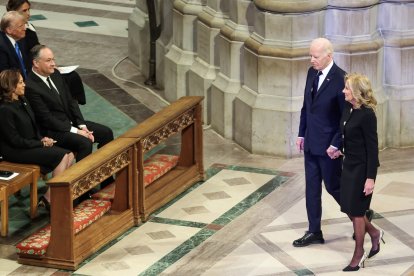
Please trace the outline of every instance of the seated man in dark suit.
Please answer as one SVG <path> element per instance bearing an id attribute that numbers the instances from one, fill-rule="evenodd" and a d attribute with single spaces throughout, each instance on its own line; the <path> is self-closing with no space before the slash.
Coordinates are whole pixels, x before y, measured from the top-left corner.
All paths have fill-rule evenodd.
<path id="1" fill-rule="evenodd" d="M 85 121 L 77 103 L 72 97 L 70 92 L 60 73 L 55 68 L 54 54 L 51 49 L 43 45 L 37 45 L 30 50 L 33 58 L 32 70 L 28 75 L 26 82 L 26 96 L 32 107 L 43 134 L 57 141 L 56 145 L 70 150 L 76 153 L 76 160 L 78 161 L 82 159 L 92 152 L 92 147 L 94 142 L 98 143 L 98 149 L 113 139 L 113 133 L 111 129 L 103 125 L 89 121 Z"/>
<path id="2" fill-rule="evenodd" d="M 0 25 L 1 30 L 0 37 L 0 72 L 7 69 L 18 69 L 23 77 L 25 79 L 31 67 L 31 61 L 29 57 L 29 52 L 26 44 L 24 38 L 26 34 L 26 19 L 23 15 L 16 11 L 11 11 L 4 14 L 1 20 Z"/>

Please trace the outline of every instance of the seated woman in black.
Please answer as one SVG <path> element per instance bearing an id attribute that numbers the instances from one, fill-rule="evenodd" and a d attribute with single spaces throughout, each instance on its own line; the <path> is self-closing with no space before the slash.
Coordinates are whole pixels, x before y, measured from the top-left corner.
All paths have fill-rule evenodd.
<path id="1" fill-rule="evenodd" d="M 1 120 L 0 127 L 0 150 L 5 161 L 18 163 L 35 164 L 40 165 L 41 173 L 45 174 L 52 171 L 52 175 L 56 176 L 72 165 L 74 158 L 73 152 L 53 145 L 56 141 L 47 137 L 41 137 L 38 130 L 33 112 L 29 104 L 24 97 L 25 84 L 19 70 L 5 70 L 0 73 L 0 116 Z M 41 199 L 41 201 L 47 208 L 50 201 L 50 193 L 49 189 Z"/>
<path id="2" fill-rule="evenodd" d="M 30 13 L 31 3 L 27 0 L 8 0 L 6 7 L 7 11 L 17 11 L 21 13 L 25 16 L 27 20 L 26 29 L 26 35 L 24 39 L 28 48 L 29 52 L 34 46 L 40 44 L 36 31 L 34 27 L 29 21 L 30 17 Z M 62 74 L 65 81 L 68 86 L 70 91 L 73 98 L 78 101 L 78 104 L 84 105 L 86 102 L 84 87 L 81 79 L 79 75 L 75 70 L 71 72 L 66 74 Z"/>

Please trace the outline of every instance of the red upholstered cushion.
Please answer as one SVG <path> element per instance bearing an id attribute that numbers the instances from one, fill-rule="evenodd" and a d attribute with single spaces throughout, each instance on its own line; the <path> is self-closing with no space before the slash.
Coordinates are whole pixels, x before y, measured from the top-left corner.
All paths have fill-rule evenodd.
<path id="1" fill-rule="evenodd" d="M 148 159 L 144 162 L 144 186 L 146 186 L 156 180 L 176 166 L 178 162 L 178 156 L 161 154 L 155 154 L 155 155 Z"/>
<path id="2" fill-rule="evenodd" d="M 109 210 L 111 206 L 111 201 L 99 200 L 89 199 L 80 203 L 74 210 L 74 228 L 75 234 L 86 228 L 86 227 L 90 225 L 99 218 L 103 216 Z"/>
<path id="3" fill-rule="evenodd" d="M 176 166 L 178 162 L 178 156 L 172 155 L 160 154 L 156 154 L 144 161 L 144 185 L 146 186 L 156 180 L 164 174 Z M 115 185 L 116 184 L 112 183 L 96 193 L 92 195 L 93 200 L 94 199 L 109 200 L 113 200 L 115 192 Z"/>
<path id="4" fill-rule="evenodd" d="M 111 201 L 98 200 L 94 200 L 90 199 L 82 202 L 74 209 L 74 230 L 75 234 L 79 232 L 84 229 L 106 213 L 110 209 L 111 205 Z M 51 227 L 52 226 L 48 225 L 41 229 L 30 236 L 18 244 L 16 246 L 18 255 L 19 254 L 39 255 L 40 256 L 45 254 L 50 240 Z"/>
<path id="5" fill-rule="evenodd" d="M 48 246 L 50 238 L 51 227 L 52 226 L 48 225 L 47 226 L 41 229 L 30 236 L 18 244 L 16 245 L 17 253 L 20 254 L 38 255 L 40 256 L 45 254 Z"/>
<path id="6" fill-rule="evenodd" d="M 95 193 L 90 197 L 93 199 L 105 200 L 109 201 L 113 200 L 115 192 L 115 183 L 112 183 Z"/>

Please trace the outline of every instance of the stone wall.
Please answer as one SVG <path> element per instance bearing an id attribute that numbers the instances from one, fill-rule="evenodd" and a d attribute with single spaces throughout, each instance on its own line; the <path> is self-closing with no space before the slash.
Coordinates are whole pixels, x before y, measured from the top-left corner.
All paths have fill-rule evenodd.
<path id="1" fill-rule="evenodd" d="M 335 48 L 334 61 L 347 72 L 362 72 L 370 77 L 379 103 L 377 111 L 379 142 L 380 148 L 414 146 L 414 124 L 411 119 L 414 111 L 414 4 L 408 1 L 354 0 L 181 0 L 160 1 L 160 15 L 173 26 L 164 25 L 157 49 L 157 72 L 163 72 L 157 82 L 164 88 L 167 100 L 172 101 L 184 95 L 205 95 L 204 121 L 224 137 L 235 140 L 239 144 L 253 153 L 291 157 L 297 154 L 295 146 L 306 75 L 309 64 L 308 44 L 316 37 L 326 37 L 333 42 Z M 148 31 L 144 0 L 137 0 L 137 6 L 129 21 L 135 23 L 134 34 L 130 38 L 130 58 L 139 65 L 147 51 Z"/>

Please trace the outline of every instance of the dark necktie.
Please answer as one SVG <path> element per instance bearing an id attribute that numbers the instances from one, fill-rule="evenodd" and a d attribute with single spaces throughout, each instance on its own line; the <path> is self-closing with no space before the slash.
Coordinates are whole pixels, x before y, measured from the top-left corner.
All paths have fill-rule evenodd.
<path id="1" fill-rule="evenodd" d="M 318 72 L 313 81 L 312 88 L 312 99 L 316 96 L 318 88 L 319 80 L 319 76 L 322 75 L 322 71 L 318 71 Z"/>
<path id="2" fill-rule="evenodd" d="M 19 50 L 19 46 L 17 42 L 15 44 L 15 51 L 20 63 L 22 70 L 23 75 L 26 80 L 26 76 L 27 78 L 26 70 L 23 60 L 20 49 Z"/>
<path id="3" fill-rule="evenodd" d="M 51 82 L 50 77 L 47 77 L 47 80 L 50 90 L 58 95 L 59 95 L 59 93 L 54 87 Z"/>

